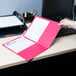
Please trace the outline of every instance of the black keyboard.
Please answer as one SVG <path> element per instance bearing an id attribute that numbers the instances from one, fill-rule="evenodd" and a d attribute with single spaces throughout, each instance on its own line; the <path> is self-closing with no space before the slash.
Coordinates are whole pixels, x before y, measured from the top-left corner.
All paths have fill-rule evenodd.
<path id="1" fill-rule="evenodd" d="M 69 35 L 76 34 L 76 30 L 71 28 L 63 28 L 65 27 L 61 28 L 61 29 L 58 34 L 57 37 L 60 37 Z"/>

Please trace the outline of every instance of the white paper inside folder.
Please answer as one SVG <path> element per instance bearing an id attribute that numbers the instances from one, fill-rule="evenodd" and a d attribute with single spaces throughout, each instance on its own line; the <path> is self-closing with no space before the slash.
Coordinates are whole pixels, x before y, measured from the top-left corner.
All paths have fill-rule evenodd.
<path id="1" fill-rule="evenodd" d="M 23 22 L 22 22 L 15 16 L 14 15 L 10 16 L 0 17 L 0 28 L 5 28 L 9 27 L 16 26 L 24 25 Z"/>

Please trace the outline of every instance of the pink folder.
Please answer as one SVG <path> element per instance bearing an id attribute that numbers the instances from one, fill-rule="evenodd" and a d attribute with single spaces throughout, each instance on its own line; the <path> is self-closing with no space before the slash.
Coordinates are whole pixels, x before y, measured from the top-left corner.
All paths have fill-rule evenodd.
<path id="1" fill-rule="evenodd" d="M 61 27 L 61 26 L 58 25 L 59 23 L 55 21 L 51 20 L 38 16 L 36 16 L 28 28 L 23 35 L 11 41 L 4 44 L 2 45 L 5 47 L 9 49 L 10 50 L 23 58 L 28 61 L 31 60 L 31 59 L 45 51 L 50 47 L 59 31 Z"/>

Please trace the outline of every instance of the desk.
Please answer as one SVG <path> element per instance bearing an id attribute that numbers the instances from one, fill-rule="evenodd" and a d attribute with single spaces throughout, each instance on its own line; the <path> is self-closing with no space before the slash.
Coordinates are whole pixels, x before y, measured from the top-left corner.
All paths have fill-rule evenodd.
<path id="1" fill-rule="evenodd" d="M 67 36 L 61 37 L 55 39 L 51 47 L 47 50 L 34 58 L 32 61 L 40 60 L 41 59 L 50 57 L 62 54 L 74 51 L 76 50 L 76 35 L 71 35 Z M 19 35 L 15 36 L 3 38 L 0 38 L 0 69 L 1 69 L 13 66 L 25 63 L 26 63 L 28 62 L 19 56 L 10 51 L 6 48 L 2 46 L 2 44 L 11 40 L 18 37 Z"/>

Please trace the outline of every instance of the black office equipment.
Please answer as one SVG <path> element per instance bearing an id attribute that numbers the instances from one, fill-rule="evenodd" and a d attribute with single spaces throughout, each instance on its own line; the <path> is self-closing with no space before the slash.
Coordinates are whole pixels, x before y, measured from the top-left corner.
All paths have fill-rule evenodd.
<path id="1" fill-rule="evenodd" d="M 0 16 L 0 37 L 4 37 L 8 35 L 10 36 L 19 34 L 23 33 L 23 31 L 27 29 L 27 25 L 26 27 L 24 19 L 18 12 L 14 11 L 12 15 Z"/>
<path id="2" fill-rule="evenodd" d="M 42 17 L 43 17 L 54 20 L 58 22 L 63 19 L 65 18 L 74 19 L 72 20 L 76 19 L 74 17 L 74 0 L 43 0 L 43 4 L 42 7 L 43 5 L 42 10 Z M 71 29 L 62 27 L 58 35 L 56 36 L 58 37 L 72 34 L 76 34 L 76 30 L 69 28 Z"/>
<path id="3" fill-rule="evenodd" d="M 76 22 L 76 5 L 74 5 L 74 19 Z"/>
<path id="4" fill-rule="evenodd" d="M 42 16 L 47 18 L 52 19 L 56 21 L 60 21 L 61 19 L 66 18 L 64 17 L 71 18 L 72 20 L 73 16 L 73 10 L 74 6 L 73 8 L 74 4 L 74 0 L 43 0 L 42 14 Z"/>

